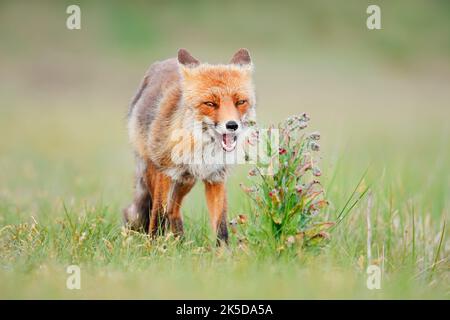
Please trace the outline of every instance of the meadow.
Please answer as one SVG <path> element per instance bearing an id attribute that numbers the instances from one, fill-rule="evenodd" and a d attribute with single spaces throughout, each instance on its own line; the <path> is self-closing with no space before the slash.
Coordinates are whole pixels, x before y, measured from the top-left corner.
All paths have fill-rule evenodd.
<path id="1" fill-rule="evenodd" d="M 436 1 L 429 8 L 420 3 L 406 11 L 399 5 L 386 5 L 386 22 L 383 33 L 374 34 L 357 26 L 365 20 L 364 5 L 349 5 L 339 9 L 309 4 L 296 17 L 288 7 L 275 11 L 268 2 L 251 14 L 252 26 L 243 25 L 242 18 L 256 5 L 249 2 L 235 12 L 232 5 L 207 5 L 203 3 L 187 8 L 180 2 L 154 10 L 115 3 L 104 9 L 101 4 L 85 5 L 83 29 L 79 31 L 64 30 L 64 5 L 58 4 L 33 5 L 32 16 L 22 4 L 1 2 L 0 21 L 3 44 L 0 55 L 0 299 L 54 298 L 223 299 L 371 299 L 448 299 L 450 291 L 448 220 L 450 207 L 450 107 L 449 31 L 444 2 Z M 249 47 L 254 62 L 259 122 L 265 126 L 306 111 L 311 117 L 309 130 L 321 132 L 320 178 L 330 205 L 319 214 L 327 221 L 336 221 L 343 209 L 353 206 L 330 232 L 330 240 L 318 250 L 311 252 L 300 249 L 285 253 L 241 246 L 233 233 L 229 247 L 217 247 L 210 229 L 202 187 L 199 183 L 185 201 L 183 209 L 186 232 L 184 242 L 167 235 L 154 240 L 122 228 L 121 211 L 132 199 L 134 160 L 127 138 L 125 118 L 128 104 L 145 70 L 152 61 L 175 55 L 177 47 L 188 47 L 194 55 L 211 62 L 227 61 L 233 52 L 241 46 Z M 248 166 L 237 166 L 228 181 L 229 220 L 251 211 L 251 202 L 238 185 L 247 182 Z M 369 290 L 366 285 L 368 264 L 378 265 L 382 272 L 381 290 Z M 74 264 L 81 267 L 81 290 L 68 290 L 66 267 Z M 224 21 L 211 26 L 216 9 L 232 13 L 235 29 L 224 31 Z M 434 15 L 435 19 L 425 28 L 413 33 L 415 25 Z M 35 27 L 31 30 L 17 24 L 24 14 Z M 273 14 L 281 23 L 269 26 L 263 22 Z"/>

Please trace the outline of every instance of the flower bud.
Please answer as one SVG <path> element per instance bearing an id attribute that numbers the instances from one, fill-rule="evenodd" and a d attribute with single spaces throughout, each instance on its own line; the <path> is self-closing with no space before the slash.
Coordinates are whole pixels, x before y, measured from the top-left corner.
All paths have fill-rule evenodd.
<path id="1" fill-rule="evenodd" d="M 313 175 L 317 177 L 321 176 L 321 172 L 320 168 L 316 167 L 314 167 L 312 173 Z"/>
<path id="2" fill-rule="evenodd" d="M 310 118 L 308 114 L 307 113 L 303 113 L 301 116 L 301 120 L 306 122 L 310 120 Z"/>
<path id="3" fill-rule="evenodd" d="M 320 145 L 317 143 L 313 141 L 310 143 L 310 147 L 312 151 L 319 151 L 320 149 Z"/>
<path id="4" fill-rule="evenodd" d="M 317 131 L 315 132 L 313 132 L 309 134 L 308 138 L 312 140 L 320 140 L 320 136 L 321 137 L 319 132 Z"/>
<path id="5" fill-rule="evenodd" d="M 302 130 L 303 129 L 304 129 L 308 126 L 307 122 L 302 120 L 302 121 L 299 122 L 298 127 L 298 128 Z"/>

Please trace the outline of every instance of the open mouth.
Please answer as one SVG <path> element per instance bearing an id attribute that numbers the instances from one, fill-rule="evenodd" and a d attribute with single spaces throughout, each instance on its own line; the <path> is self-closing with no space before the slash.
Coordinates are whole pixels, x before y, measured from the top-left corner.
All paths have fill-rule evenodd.
<path id="1" fill-rule="evenodd" d="M 235 149 L 237 142 L 237 136 L 233 134 L 222 134 L 222 142 L 221 140 L 222 146 L 224 151 L 229 152 L 233 151 Z"/>

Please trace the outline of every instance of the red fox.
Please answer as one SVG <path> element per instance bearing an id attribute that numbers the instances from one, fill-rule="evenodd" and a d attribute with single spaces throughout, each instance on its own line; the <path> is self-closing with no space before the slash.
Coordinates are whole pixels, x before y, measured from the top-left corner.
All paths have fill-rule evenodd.
<path id="1" fill-rule="evenodd" d="M 124 220 L 130 228 L 147 232 L 153 236 L 163 232 L 167 221 L 172 232 L 177 236 L 183 235 L 183 224 L 180 209 L 182 201 L 198 180 L 203 180 L 205 187 L 206 200 L 212 227 L 219 242 L 228 242 L 227 219 L 227 203 L 225 185 L 228 168 L 227 163 L 211 161 L 211 153 L 221 156 L 234 152 L 249 121 L 254 121 L 255 113 L 255 97 L 252 76 L 253 65 L 249 53 L 246 49 L 241 49 L 235 53 L 229 64 L 214 65 L 200 62 L 184 49 L 179 49 L 178 57 L 152 64 L 145 76 L 131 104 L 128 115 L 128 128 L 130 140 L 135 152 L 136 163 L 135 190 L 134 199 L 131 205 L 124 209 Z M 176 161 L 174 154 L 175 149 L 198 156 L 204 161 Z"/>

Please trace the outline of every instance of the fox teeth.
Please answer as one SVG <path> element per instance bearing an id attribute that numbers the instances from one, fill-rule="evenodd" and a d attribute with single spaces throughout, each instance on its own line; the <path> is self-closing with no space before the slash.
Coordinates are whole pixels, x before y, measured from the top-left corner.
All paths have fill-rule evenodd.
<path id="1" fill-rule="evenodd" d="M 234 150 L 236 146 L 237 142 L 237 137 L 233 135 L 229 134 L 224 134 L 222 137 L 222 141 L 221 141 L 223 149 L 227 152 L 230 152 Z"/>
<path id="2" fill-rule="evenodd" d="M 230 152 L 234 150 L 236 146 L 237 142 L 238 141 L 233 141 L 231 145 L 226 145 L 222 140 L 222 146 L 225 151 Z"/>

